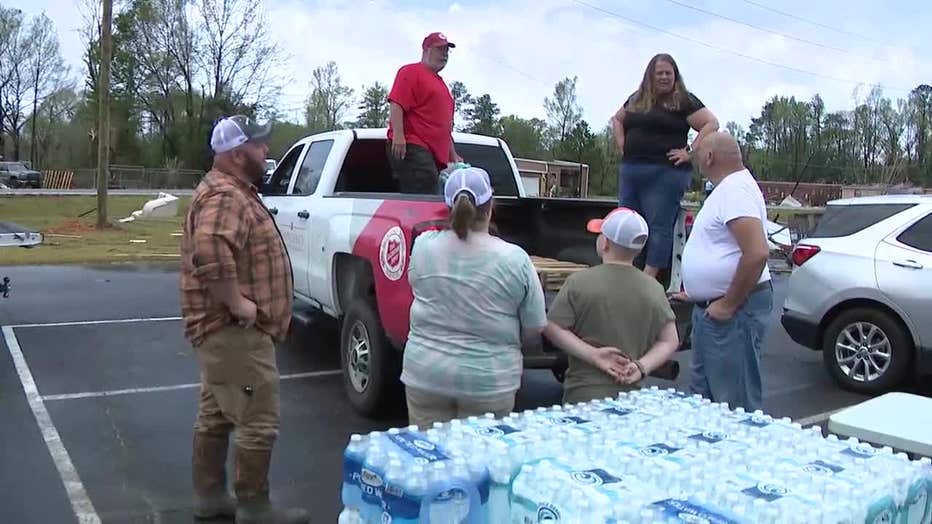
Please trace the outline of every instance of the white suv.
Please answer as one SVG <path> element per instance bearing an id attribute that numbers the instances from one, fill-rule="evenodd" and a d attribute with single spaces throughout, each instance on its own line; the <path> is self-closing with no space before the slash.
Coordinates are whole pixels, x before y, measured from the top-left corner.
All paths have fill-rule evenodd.
<path id="1" fill-rule="evenodd" d="M 822 353 L 827 370 L 842 387 L 864 393 L 875 393 L 900 385 L 909 377 L 918 377 L 932 373 L 932 195 L 887 195 L 831 201 L 813 234 L 797 243 L 792 254 L 793 268 L 781 323 L 794 341 Z"/>

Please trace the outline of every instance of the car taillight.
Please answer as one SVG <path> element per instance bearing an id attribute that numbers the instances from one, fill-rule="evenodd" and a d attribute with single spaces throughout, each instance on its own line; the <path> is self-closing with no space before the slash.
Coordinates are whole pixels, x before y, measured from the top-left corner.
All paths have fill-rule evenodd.
<path id="1" fill-rule="evenodd" d="M 794 266 L 800 266 L 820 252 L 820 248 L 817 246 L 803 244 L 799 244 L 794 248 L 791 256 Z"/>

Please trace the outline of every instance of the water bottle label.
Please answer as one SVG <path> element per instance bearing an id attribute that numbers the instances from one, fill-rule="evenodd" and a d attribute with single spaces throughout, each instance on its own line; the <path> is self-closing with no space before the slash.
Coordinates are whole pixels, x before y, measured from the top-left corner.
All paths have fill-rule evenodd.
<path id="1" fill-rule="evenodd" d="M 760 483 L 755 486 L 747 488 L 741 491 L 745 494 L 755 498 L 759 498 L 771 502 L 787 496 L 789 492 L 786 488 L 778 485 L 766 483 Z"/>
<path id="2" fill-rule="evenodd" d="M 591 486 L 599 486 L 623 482 L 622 479 L 613 475 L 602 469 L 589 469 L 591 470 L 573 471 L 570 475 L 573 480 L 582 485 Z"/>
<path id="3" fill-rule="evenodd" d="M 437 445 L 424 438 L 418 432 L 403 432 L 393 435 L 388 435 L 388 438 L 397 446 L 416 459 L 426 459 L 427 463 L 450 459 Z"/>
<path id="4" fill-rule="evenodd" d="M 668 518 L 673 518 L 683 522 L 699 522 L 711 524 L 739 524 L 738 520 L 727 515 L 720 511 L 705 507 L 686 500 L 676 499 L 665 499 L 652 505 L 659 507 Z"/>
<path id="5" fill-rule="evenodd" d="M 551 424 L 556 425 L 571 425 L 588 423 L 589 420 L 574 416 L 566 416 L 564 417 L 550 417 L 547 419 Z"/>
<path id="6" fill-rule="evenodd" d="M 520 430 L 512 426 L 501 424 L 500 425 L 486 426 L 475 428 L 474 431 L 479 436 L 491 438 L 497 438 L 519 432 Z"/>
<path id="7" fill-rule="evenodd" d="M 748 417 L 741 421 L 742 424 L 749 425 L 755 427 L 762 428 L 768 426 L 772 423 L 771 419 L 765 416 L 759 415 L 752 415 Z"/>
<path id="8" fill-rule="evenodd" d="M 729 438 L 728 433 L 716 431 L 703 431 L 703 432 L 689 436 L 690 439 L 706 442 L 711 444 L 720 442 Z"/>
<path id="9" fill-rule="evenodd" d="M 548 503 L 544 503 L 537 508 L 537 523 L 556 522 L 560 521 L 560 516 L 561 514 L 558 508 Z"/>
<path id="10" fill-rule="evenodd" d="M 875 524 L 884 524 L 893 523 L 897 515 L 897 509 L 895 504 L 891 497 L 888 496 L 872 504 L 868 512 L 866 523 Z"/>
<path id="11" fill-rule="evenodd" d="M 344 458 L 343 471 L 343 482 L 350 484 L 359 484 L 360 480 L 360 474 L 362 467 L 362 462 L 357 459 L 356 458 Z"/>
<path id="12" fill-rule="evenodd" d="M 363 499 L 366 503 L 381 507 L 383 496 L 384 482 L 382 476 L 378 473 L 367 468 L 362 468 L 360 475 L 360 488 L 362 492 Z"/>
<path id="13" fill-rule="evenodd" d="M 603 414 L 604 413 L 610 414 L 618 416 L 626 416 L 636 411 L 631 409 L 620 407 L 614 407 L 612 408 L 607 408 L 602 410 Z"/>
<path id="14" fill-rule="evenodd" d="M 662 443 L 659 443 L 644 447 L 639 450 L 641 454 L 650 457 L 654 457 L 667 455 L 675 453 L 682 448 L 678 448 L 672 447 Z"/>
<path id="15" fill-rule="evenodd" d="M 480 482 L 479 482 L 477 487 L 479 492 L 480 502 L 482 505 L 486 504 L 490 497 L 491 487 L 492 483 L 490 475 L 486 474 Z"/>
<path id="16" fill-rule="evenodd" d="M 389 523 L 393 520 L 417 521 L 420 515 L 421 505 L 421 496 L 414 496 L 395 486 L 391 486 L 385 490 L 385 512 L 382 517 L 389 517 Z"/>
<path id="17" fill-rule="evenodd" d="M 830 476 L 840 473 L 846 469 L 841 466 L 820 460 L 816 460 L 805 465 L 803 469 L 807 472 L 823 475 Z"/>
<path id="18" fill-rule="evenodd" d="M 878 450 L 869 444 L 865 443 L 860 443 L 851 445 L 840 453 L 857 458 L 872 458 L 877 454 Z"/>

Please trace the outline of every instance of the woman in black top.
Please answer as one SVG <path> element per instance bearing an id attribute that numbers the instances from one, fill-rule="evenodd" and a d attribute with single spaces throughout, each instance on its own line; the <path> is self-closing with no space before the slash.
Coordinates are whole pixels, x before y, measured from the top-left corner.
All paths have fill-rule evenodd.
<path id="1" fill-rule="evenodd" d="M 669 267 L 672 255 L 673 231 L 682 198 L 691 181 L 692 173 L 687 137 L 690 127 L 699 132 L 692 146 L 694 150 L 706 135 L 718 129 L 719 124 L 715 116 L 700 100 L 687 90 L 674 60 L 669 54 L 658 54 L 652 58 L 646 69 L 639 89 L 631 96 L 611 119 L 617 146 L 622 156 L 619 177 L 619 205 L 633 209 L 642 215 L 648 223 L 650 234 L 646 249 L 645 272 L 655 278 L 660 270 Z"/>

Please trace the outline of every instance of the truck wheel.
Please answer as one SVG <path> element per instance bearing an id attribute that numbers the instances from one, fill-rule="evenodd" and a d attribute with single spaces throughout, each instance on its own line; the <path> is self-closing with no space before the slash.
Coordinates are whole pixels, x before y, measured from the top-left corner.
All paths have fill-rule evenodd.
<path id="1" fill-rule="evenodd" d="M 355 300 L 347 310 L 341 330 L 341 364 L 345 388 L 349 399 L 355 410 L 365 416 L 374 417 L 388 415 L 393 403 L 401 403 L 400 363 L 398 356 L 385 335 L 375 308 L 371 301 L 361 298 Z"/>
<path id="2" fill-rule="evenodd" d="M 899 322 L 886 312 L 872 308 L 855 308 L 841 313 L 827 326 L 823 340 L 823 358 L 826 368 L 839 385 L 846 389 L 860 393 L 872 394 L 888 390 L 900 384 L 906 375 L 913 348 L 912 341 Z"/>

